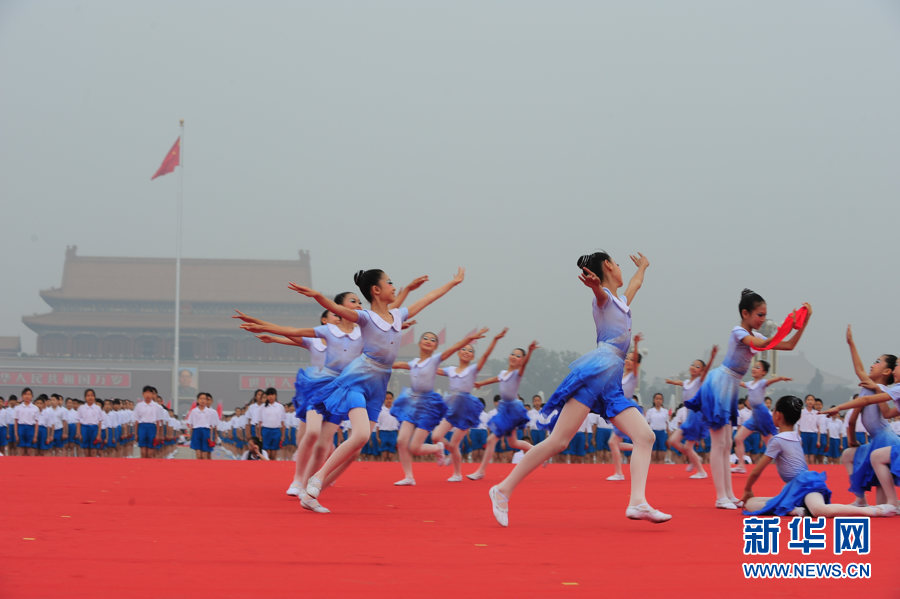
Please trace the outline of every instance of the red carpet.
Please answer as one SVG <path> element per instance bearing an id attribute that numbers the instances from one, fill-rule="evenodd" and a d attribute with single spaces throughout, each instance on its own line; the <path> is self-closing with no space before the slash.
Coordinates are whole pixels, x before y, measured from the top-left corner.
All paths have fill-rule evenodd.
<path id="1" fill-rule="evenodd" d="M 744 558 L 741 515 L 713 508 L 712 480 L 688 480 L 681 466 L 652 466 L 648 497 L 653 505 L 675 515 L 671 523 L 656 525 L 624 518 L 629 482 L 606 482 L 611 465 L 555 465 L 539 470 L 521 486 L 511 502 L 510 529 L 499 528 L 492 517 L 486 490 L 512 467 L 506 464 L 493 465 L 482 482 L 444 483 L 449 471 L 432 464 L 416 464 L 417 487 L 397 488 L 390 483 L 402 476 L 398 464 L 357 463 L 320 500 L 335 513 L 320 516 L 300 509 L 297 501 L 283 495 L 292 473 L 292 464 L 222 461 L 41 458 L 0 458 L 3 504 L 0 525 L 0 598 L 86 597 L 251 597 L 262 599 L 301 596 L 373 597 L 444 596 L 543 597 L 556 595 L 658 597 L 854 597 L 875 599 L 898 596 L 897 547 L 900 517 L 872 520 L 871 555 L 833 554 L 830 522 L 827 529 L 828 547 L 807 557 L 787 547 L 787 519 L 783 519 L 780 555 Z M 872 578 L 867 580 L 745 580 L 740 566 L 743 561 L 871 563 Z M 836 501 L 850 502 L 845 472 L 839 467 L 826 467 Z M 758 494 L 777 491 L 780 486 L 772 467 L 758 484 Z M 736 488 L 742 488 L 744 476 L 735 476 Z"/>

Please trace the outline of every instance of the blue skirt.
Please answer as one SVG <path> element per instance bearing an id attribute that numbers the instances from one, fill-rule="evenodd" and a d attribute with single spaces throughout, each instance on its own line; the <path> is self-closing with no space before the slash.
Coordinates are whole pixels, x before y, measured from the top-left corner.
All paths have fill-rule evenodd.
<path id="1" fill-rule="evenodd" d="M 850 476 L 850 485 L 849 490 L 856 495 L 860 495 L 869 490 L 874 486 L 878 486 L 879 482 L 871 465 L 870 458 L 872 452 L 883 447 L 892 447 L 900 446 L 900 439 L 889 426 L 872 437 L 869 443 L 857 447 L 853 460 L 853 471 Z"/>
<path id="2" fill-rule="evenodd" d="M 708 428 L 703 419 L 701 412 L 689 411 L 685 422 L 681 424 L 680 428 L 683 434 L 683 440 L 688 441 L 693 441 L 697 442 L 704 438 Z"/>
<path id="3" fill-rule="evenodd" d="M 406 422 L 412 422 L 415 409 L 415 404 L 416 396 L 414 396 L 409 388 L 404 388 L 398 396 L 394 400 L 390 409 L 390 414 L 397 419 L 399 423 Z"/>
<path id="4" fill-rule="evenodd" d="M 526 408 L 521 400 L 516 399 L 514 400 L 501 400 L 498 405 L 496 414 L 489 420 L 487 425 L 489 430 L 496 436 L 501 438 L 507 436 L 517 428 L 525 427 L 530 421 Z"/>
<path id="5" fill-rule="evenodd" d="M 770 499 L 762 509 L 752 512 L 744 510 L 745 515 L 762 515 L 771 514 L 782 516 L 789 514 L 794 508 L 804 506 L 805 497 L 809 494 L 816 492 L 822 494 L 826 503 L 830 503 L 831 493 L 826 484 L 826 474 L 822 472 L 804 471 L 784 486 L 778 495 Z"/>
<path id="6" fill-rule="evenodd" d="M 720 366 L 711 371 L 695 396 L 684 404 L 690 409 L 701 412 L 705 421 L 710 429 L 716 430 L 728 424 L 735 425 L 737 420 L 737 412 L 740 378 L 728 368 Z"/>
<path id="7" fill-rule="evenodd" d="M 415 394 L 417 398 L 414 403 L 414 408 L 411 421 L 417 428 L 430 431 L 436 427 L 444 417 L 447 412 L 447 406 L 442 397 L 439 393 L 432 391 L 427 393 Z"/>
<path id="8" fill-rule="evenodd" d="M 339 373 L 320 367 L 310 367 L 298 370 L 295 381 L 295 394 L 292 401 L 295 409 L 296 416 L 305 422 L 306 412 L 318 404 L 323 404 L 328 395 L 321 394 L 327 385 L 336 379 Z"/>
<path id="9" fill-rule="evenodd" d="M 480 420 L 480 416 L 483 411 L 483 406 L 480 400 L 470 393 L 457 393 L 449 396 L 446 401 L 448 408 L 447 413 L 445 417 L 452 426 L 461 430 L 467 430 L 477 426 Z"/>
<path id="10" fill-rule="evenodd" d="M 624 369 L 624 353 L 611 345 L 602 342 L 595 350 L 584 355 L 569 365 L 570 371 L 547 401 L 542 408 L 542 414 L 548 417 L 556 410 L 561 411 L 566 402 L 572 397 L 586 406 L 593 412 L 599 414 L 607 419 L 613 418 L 624 410 L 632 407 L 642 409 L 633 400 L 624 396 L 621 383 Z M 554 421 L 546 428 L 552 428 Z"/>
<path id="11" fill-rule="evenodd" d="M 763 436 L 773 436 L 777 434 L 777 429 L 774 424 L 771 412 L 764 404 L 753 408 L 753 415 L 742 425 L 746 428 L 754 432 L 758 432 Z"/>
<path id="12" fill-rule="evenodd" d="M 893 445 L 891 449 L 890 462 L 890 470 L 894 478 L 894 485 L 900 485 L 900 445 Z"/>
<path id="13" fill-rule="evenodd" d="M 363 354 L 354 359 L 338 376 L 321 390 L 322 396 L 328 397 L 324 401 L 324 407 L 328 414 L 329 422 L 345 420 L 348 413 L 352 408 L 366 408 L 370 422 L 376 422 L 383 404 L 392 369 L 375 361 Z"/>

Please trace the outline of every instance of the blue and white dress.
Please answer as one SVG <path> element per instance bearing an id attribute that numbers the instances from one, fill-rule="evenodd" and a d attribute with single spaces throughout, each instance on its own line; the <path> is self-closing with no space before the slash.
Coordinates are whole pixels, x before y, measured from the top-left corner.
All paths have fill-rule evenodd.
<path id="1" fill-rule="evenodd" d="M 327 396 L 324 405 L 327 413 L 326 418 L 329 422 L 338 423 L 343 420 L 352 408 L 366 408 L 370 422 L 376 422 L 383 404 L 392 368 L 401 344 L 403 322 L 408 319 L 409 312 L 406 307 L 389 310 L 394 322 L 389 323 L 371 310 L 358 311 L 358 324 L 361 330 L 363 345 L 362 353 L 348 364 L 337 378 L 330 383 L 322 390 L 322 394 Z"/>
<path id="2" fill-rule="evenodd" d="M 471 364 L 461 371 L 455 366 L 443 369 L 448 378 L 449 394 L 446 400 L 448 410 L 445 418 L 453 427 L 465 431 L 478 425 L 483 406 L 480 400 L 471 393 L 474 388 L 475 379 L 478 373 L 476 365 Z"/>
<path id="3" fill-rule="evenodd" d="M 440 354 L 433 354 L 424 360 L 416 358 L 409 362 L 411 387 L 403 389 L 392 405 L 390 414 L 402 422 L 410 422 L 417 428 L 430 431 L 442 420 L 447 411 L 447 407 L 440 394 L 434 391 L 434 384 L 437 371 L 440 365 Z"/>
<path id="4" fill-rule="evenodd" d="M 308 400 L 305 393 L 305 389 L 310 380 L 315 377 L 325 362 L 326 345 L 321 339 L 304 337 L 302 340 L 302 346 L 310 352 L 310 366 L 304 368 L 298 369 L 295 380 L 295 393 L 292 399 L 293 406 L 298 417 L 302 414 L 303 421 L 307 410 Z"/>
<path id="5" fill-rule="evenodd" d="M 307 410 L 315 410 L 325 415 L 324 403 L 327 398 L 324 391 L 328 384 L 338 377 L 345 367 L 362 353 L 363 345 L 361 330 L 357 325 L 348 334 L 334 324 L 327 324 L 315 328 L 316 339 L 313 340 L 320 344 L 323 338 L 327 344 L 323 356 L 323 363 L 317 368 L 310 367 L 302 371 L 303 377 L 298 371 L 295 400 L 296 416 L 305 423 Z M 301 402 L 298 406 L 297 396 L 301 397 Z"/>
<path id="6" fill-rule="evenodd" d="M 715 430 L 727 425 L 735 425 L 737 421 L 737 411 L 740 381 L 748 370 L 753 356 L 757 351 L 740 341 L 751 334 L 740 325 L 733 329 L 729 338 L 728 349 L 722 365 L 712 370 L 708 375 L 696 396 L 684 404 L 690 409 L 701 412 L 708 427 Z M 766 338 L 755 331 L 752 335 L 762 339 Z"/>
<path id="7" fill-rule="evenodd" d="M 752 381 L 745 384 L 748 390 L 747 402 L 753 413 L 751 417 L 743 423 L 743 426 L 751 431 L 760 433 L 764 437 L 777 435 L 777 429 L 774 423 L 771 412 L 765 404 L 765 398 L 768 382 L 765 378 L 758 381 Z"/>
<path id="8" fill-rule="evenodd" d="M 795 431 L 779 433 L 769 441 L 765 455 L 773 459 L 779 474 L 785 484 L 779 494 L 767 501 L 763 508 L 755 511 L 743 511 L 747 515 L 761 515 L 772 514 L 780 516 L 788 515 L 794 508 L 804 506 L 805 496 L 814 492 L 822 494 L 826 503 L 830 503 L 831 493 L 826 484 L 826 473 L 808 471 L 799 434 Z"/>
<path id="9" fill-rule="evenodd" d="M 883 447 L 892 446 L 892 473 L 896 468 L 893 458 L 895 452 L 900 452 L 900 442 L 900 438 L 892 429 L 889 422 L 883 418 L 879 405 L 871 404 L 863 407 L 860 413 L 860 417 L 870 437 L 869 442 L 856 448 L 853 461 L 853 471 L 850 476 L 850 491 L 857 495 L 861 495 L 875 486 L 879 486 L 879 482 L 872 467 L 870 459 L 872 452 Z M 879 384 L 880 392 L 887 392 L 893 397 L 900 397 L 900 385 L 895 384 L 888 387 Z M 875 394 L 875 392 L 868 389 L 862 389 L 858 395 L 862 397 Z M 897 482 L 899 471 L 894 475 Z"/>
<path id="10" fill-rule="evenodd" d="M 623 393 L 622 382 L 625 356 L 631 341 L 631 311 L 624 296 L 617 298 L 604 288 L 607 298 L 601 310 L 593 299 L 593 316 L 596 328 L 597 348 L 571 363 L 569 373 L 543 406 L 542 414 L 549 416 L 556 410 L 560 410 L 571 397 L 589 407 L 591 411 L 609 420 L 628 408 L 640 409 L 637 403 Z"/>
<path id="11" fill-rule="evenodd" d="M 703 419 L 702 415 L 699 411 L 687 410 L 687 414 L 684 421 L 680 426 L 683 440 L 698 442 L 704 439 L 708 428 Z M 699 390 L 701 385 L 701 380 L 697 378 L 693 380 L 688 379 L 683 382 L 683 402 L 686 406 L 688 401 L 695 397 Z"/>
<path id="12" fill-rule="evenodd" d="M 501 438 L 513 433 L 516 429 L 525 427 L 530 421 L 527 410 L 522 402 L 518 397 L 518 390 L 521 380 L 519 369 L 511 371 L 504 370 L 499 373 L 499 393 L 501 399 L 497 406 L 497 413 L 487 422 L 488 430 L 494 435 Z"/>

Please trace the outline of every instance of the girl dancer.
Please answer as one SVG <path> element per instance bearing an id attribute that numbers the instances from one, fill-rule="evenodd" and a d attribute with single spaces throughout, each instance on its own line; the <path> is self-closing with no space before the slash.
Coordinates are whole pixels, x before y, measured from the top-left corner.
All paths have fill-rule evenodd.
<path id="1" fill-rule="evenodd" d="M 631 337 L 631 311 L 629 305 L 642 284 L 649 261 L 641 254 L 630 257 L 638 269 L 629 283 L 623 296 L 617 297 L 616 293 L 623 283 L 620 267 L 604 251 L 578 258 L 579 280 L 594 293 L 593 314 L 597 332 L 598 348 L 570 364 L 571 371 L 541 409 L 546 416 L 561 408 L 558 420 L 549 437 L 531 450 L 504 480 L 489 491 L 494 516 L 502 526 L 508 526 L 508 500 L 518 484 L 540 464 L 565 449 L 588 413 L 593 411 L 611 419 L 614 424 L 633 439 L 634 449 L 631 465 L 631 496 L 626 513 L 627 518 L 664 522 L 672 517 L 649 506 L 644 495 L 654 436 L 635 402 L 623 395 L 621 384 L 625 357 Z"/>
<path id="2" fill-rule="evenodd" d="M 625 397 L 633 400 L 639 379 L 639 371 L 642 358 L 638 351 L 638 345 L 643 338 L 642 333 L 634 335 L 633 349 L 626 357 L 624 365 L 624 375 L 622 379 L 622 390 Z M 622 451 L 629 451 L 634 449 L 630 439 L 620 431 L 617 427 L 613 426 L 612 432 L 609 438 L 608 443 L 614 467 L 614 474 L 606 478 L 611 481 L 624 481 L 625 477 L 622 469 L 623 459 Z M 644 411 L 639 405 L 638 410 Z"/>
<path id="3" fill-rule="evenodd" d="M 884 403 L 891 398 L 891 393 L 897 394 L 897 385 L 892 385 L 900 376 L 900 367 L 896 356 L 888 354 L 881 355 L 866 373 L 853 340 L 851 327 L 848 326 L 846 337 L 855 371 L 863 388 L 856 399 L 825 411 L 827 415 L 844 409 L 858 408 L 864 425 L 870 435 L 870 442 L 856 447 L 848 447 L 841 459 L 848 467 L 852 458 L 852 470 L 850 470 L 850 489 L 857 497 L 855 504 L 866 505 L 865 492 L 882 482 L 876 463 L 884 464 L 884 459 L 890 460 L 891 447 L 900 445 L 900 438 L 894 433 L 885 417 L 891 415 L 882 412 L 882 408 L 889 407 Z M 887 498 L 887 503 L 896 504 L 896 496 L 893 479 L 889 476 L 885 476 L 885 482 L 889 484 L 881 484 L 877 500 L 880 504 L 882 498 Z"/>
<path id="4" fill-rule="evenodd" d="M 740 502 L 734 495 L 731 478 L 729 459 L 731 444 L 731 431 L 736 419 L 739 384 L 747 369 L 755 349 L 766 347 L 768 340 L 756 331 L 766 320 L 767 310 L 765 301 L 759 294 L 744 288 L 739 304 L 740 324 L 731 331 L 727 352 L 722 365 L 712 371 L 706 379 L 695 397 L 686 404 L 689 409 L 701 411 L 704 419 L 711 430 L 710 466 L 716 493 L 716 507 L 722 509 L 737 509 Z M 810 304 L 804 304 L 808 312 L 803 324 L 791 337 L 780 342 L 773 349 L 783 351 L 793 350 L 809 322 L 812 312 Z"/>
<path id="5" fill-rule="evenodd" d="M 693 447 L 704 437 L 706 427 L 700 413 L 689 409 L 685 420 L 667 441 L 668 445 L 687 456 L 689 462 L 687 472 L 697 471 L 688 478 L 697 479 L 702 479 L 708 476 L 702 466 L 701 461 Z M 699 359 L 694 361 L 689 368 L 690 378 L 684 381 L 666 380 L 668 384 L 679 385 L 683 387 L 682 399 L 684 404 L 694 397 L 705 379 L 711 365 L 718 351 L 718 346 L 713 345 L 708 363 Z M 684 439 L 684 444 L 680 441 Z"/>
<path id="6" fill-rule="evenodd" d="M 427 332 L 422 335 L 419 344 L 420 352 L 419 357 L 409 362 L 398 362 L 393 365 L 394 369 L 410 369 L 411 389 L 405 389 L 395 401 L 392 413 L 401 422 L 397 444 L 400 464 L 404 473 L 404 478 L 394 483 L 398 486 L 415 486 L 415 481 L 412 468 L 412 455 L 435 454 L 439 465 L 446 465 L 450 460 L 444 456 L 444 443 L 439 440 L 444 436 L 433 435 L 434 443 L 425 443 L 426 437 L 441 421 L 447 411 L 447 405 L 440 394 L 434 391 L 434 380 L 438 372 L 440 363 L 465 347 L 471 347 L 471 342 L 484 337 L 487 328 L 469 335 L 440 354 L 435 357 L 434 352 L 438 344 L 438 336 L 432 332 Z"/>
<path id="7" fill-rule="evenodd" d="M 449 395 L 446 399 L 448 410 L 445 417 L 432 433 L 432 439 L 443 439 L 452 426 L 452 435 L 445 447 L 450 453 L 454 473 L 448 478 L 448 482 L 462 482 L 460 444 L 468 431 L 479 424 L 484 407 L 482 401 L 470 393 L 475 387 L 475 379 L 494 349 L 497 341 L 504 337 L 509 329 L 505 328 L 493 338 L 489 346 L 476 365 L 471 365 L 475 355 L 474 347 L 470 344 L 464 346 L 456 353 L 460 364 L 439 370 L 437 374 L 443 374 L 448 377 Z"/>
<path id="8" fill-rule="evenodd" d="M 756 465 L 747 480 L 743 497 L 746 515 L 761 515 L 766 514 L 823 517 L 848 516 L 868 516 L 875 517 L 896 515 L 897 511 L 892 505 L 881 505 L 874 507 L 860 507 L 853 505 L 830 504 L 831 492 L 826 485 L 826 474 L 809 471 L 805 460 L 799 435 L 792 429 L 799 418 L 804 405 L 801 399 L 794 396 L 784 396 L 777 401 L 773 418 L 779 433 L 769 442 L 764 456 Z M 760 473 L 774 460 L 779 475 L 786 484 L 779 494 L 773 498 L 753 497 L 752 488 Z"/>
<path id="9" fill-rule="evenodd" d="M 395 300 L 395 288 L 386 273 L 377 269 L 357 272 L 353 279 L 371 306 L 370 310 L 352 310 L 334 303 L 315 290 L 291 283 L 290 288 L 317 301 L 322 306 L 343 318 L 360 325 L 363 343 L 363 353 L 346 366 L 339 376 L 322 390 L 322 395 L 328 394 L 324 407 L 333 418 L 342 419 L 346 416 L 351 420 L 351 433 L 348 439 L 336 449 L 317 472 L 309 478 L 306 491 L 312 498 L 318 498 L 323 486 L 331 483 L 352 461 L 367 441 L 380 413 L 390 375 L 400 344 L 402 323 L 415 315 L 463 281 L 464 271 L 461 267 L 452 280 L 439 288 L 430 292 L 407 308 L 389 308 Z"/>
<path id="10" fill-rule="evenodd" d="M 783 381 L 791 381 L 791 378 L 778 376 L 769 379 L 763 378 L 769 373 L 770 365 L 766 360 L 757 360 L 751 370 L 752 381 L 747 383 L 741 382 L 741 386 L 748 389 L 747 403 L 753 413 L 751 417 L 741 425 L 734 439 L 734 451 L 737 458 L 737 465 L 730 470 L 734 473 L 747 473 L 744 464 L 744 440 L 754 432 L 758 432 L 765 444 L 777 432 L 771 413 L 765 405 L 764 401 L 769 386 L 775 383 Z"/>
<path id="11" fill-rule="evenodd" d="M 520 449 L 527 452 L 534 447 L 526 441 L 518 439 L 515 430 L 529 423 L 528 413 L 522 401 L 518 399 L 518 388 L 527 365 L 534 350 L 539 348 L 537 341 L 532 341 L 527 352 L 520 348 L 514 349 L 509 356 L 508 369 L 501 371 L 499 375 L 473 384 L 477 388 L 499 382 L 500 401 L 497 407 L 497 413 L 488 422 L 489 432 L 486 448 L 479 467 L 476 471 L 467 475 L 470 480 L 479 480 L 483 478 L 487 464 L 491 461 L 498 441 L 506 437 L 509 448 Z"/>
<path id="12" fill-rule="evenodd" d="M 322 415 L 315 410 L 314 406 L 325 399 L 318 396 L 318 392 L 337 377 L 346 365 L 361 354 L 363 346 L 360 328 L 354 323 L 339 317 L 332 312 L 326 311 L 328 322 L 315 328 L 290 328 L 268 323 L 248 322 L 240 327 L 255 333 L 267 332 L 283 336 L 293 343 L 325 342 L 321 366 L 298 370 L 294 403 L 297 417 L 302 421 L 298 428 L 299 443 L 295 458 L 295 469 L 293 479 L 286 493 L 291 496 L 300 496 L 306 485 L 309 467 L 320 467 L 331 444 L 323 444 L 321 448 L 316 445 L 321 436 L 323 420 Z M 361 310 L 362 305 L 357 295 L 351 292 L 344 292 L 336 295 L 333 302 L 348 309 Z M 307 500 L 305 504 L 301 496 L 301 502 L 304 507 L 315 510 L 315 502 Z M 330 440 L 334 432 L 330 426 L 325 437 Z M 264 342 L 266 335 L 260 335 Z"/>

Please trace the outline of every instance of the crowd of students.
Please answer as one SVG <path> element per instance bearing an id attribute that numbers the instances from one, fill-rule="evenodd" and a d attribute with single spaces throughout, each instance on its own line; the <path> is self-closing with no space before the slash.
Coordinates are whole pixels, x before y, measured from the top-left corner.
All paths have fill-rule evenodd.
<path id="1" fill-rule="evenodd" d="M 118 398 L 98 400 L 93 389 L 85 389 L 82 399 L 42 394 L 36 397 L 29 387 L 19 394 L 0 399 L 0 452 L 9 455 L 91 456 L 110 457 L 174 457 L 176 446 L 190 446 L 197 459 L 209 459 L 217 446 L 224 450 L 222 457 L 250 459 L 290 460 L 297 448 L 298 419 L 290 403 L 279 404 L 276 389 L 256 390 L 250 403 L 222 415 L 212 408 L 212 395 L 201 392 L 186 417 L 181 421 L 163 402 L 154 387 L 144 387 L 140 402 Z M 822 400 L 809 395 L 796 428 L 805 441 L 804 448 L 808 464 L 839 463 L 842 452 L 849 447 L 869 442 L 861 419 L 851 425 L 838 414 L 824 415 Z M 590 414 L 556 462 L 573 463 L 612 463 L 610 437 L 615 433 L 612 425 L 598 414 Z M 682 452 L 668 444 L 669 437 L 682 426 L 689 412 L 682 404 L 675 411 L 662 408 L 663 394 L 657 392 L 645 416 L 655 435 L 653 462 L 666 464 L 687 463 Z M 390 413 L 394 397 L 389 391 L 375 427 L 358 459 L 365 461 L 396 461 L 399 421 Z M 483 409 L 478 424 L 470 429 L 458 445 L 464 462 L 481 462 L 488 437 L 487 422 L 495 415 L 500 398 L 496 396 L 491 410 Z M 736 439 L 732 456 L 733 472 L 745 472 L 746 464 L 755 463 L 765 453 L 766 445 L 758 432 L 750 432 L 746 437 Z M 548 435 L 541 424 L 542 395 L 535 395 L 527 407 L 529 423 L 517 431 L 516 436 L 535 445 Z M 517 451 L 503 438 L 495 443 L 495 462 L 514 462 Z M 694 447 L 703 463 L 707 463 L 710 444 L 708 432 Z M 753 414 L 742 397 L 735 434 Z M 350 422 L 345 419 L 333 438 L 335 447 L 349 435 Z M 435 455 L 414 456 L 419 461 L 434 461 Z M 890 424 L 900 434 L 900 417 Z M 772 409 L 772 397 L 765 397 L 765 408 Z M 625 450 L 623 456 L 626 462 L 631 451 Z"/>

